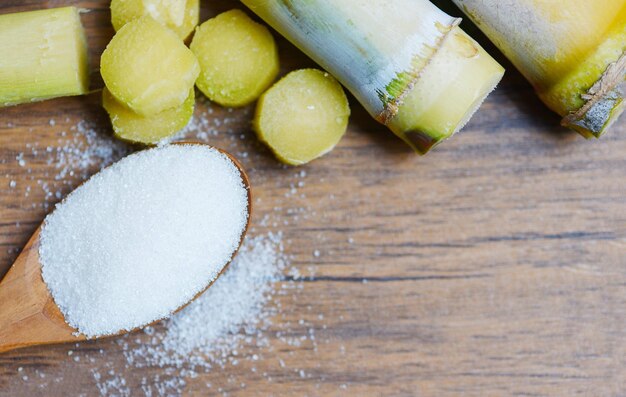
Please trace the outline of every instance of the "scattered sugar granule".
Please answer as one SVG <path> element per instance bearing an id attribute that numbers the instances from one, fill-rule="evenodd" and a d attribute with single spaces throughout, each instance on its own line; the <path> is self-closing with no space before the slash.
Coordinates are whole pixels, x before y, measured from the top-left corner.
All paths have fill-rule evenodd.
<path id="1" fill-rule="evenodd" d="M 17 155 L 19 156 L 16 156 L 16 161 L 19 163 L 17 164 L 21 167 L 23 167 L 26 165 L 26 161 L 24 159 L 24 153 L 22 152 Z"/>
<path id="2" fill-rule="evenodd" d="M 248 193 L 238 169 L 227 156 L 208 146 L 194 145 L 170 145 L 133 154 L 97 174 L 67 197 L 45 221 L 41 235 L 40 252 L 43 278 L 69 325 L 89 337 L 111 334 L 145 325 L 167 316 L 187 302 L 214 280 L 230 260 L 239 243 L 248 219 Z"/>
<path id="3" fill-rule="evenodd" d="M 288 295 L 303 289 L 303 283 L 288 276 L 292 269 L 284 252 L 281 233 L 266 233 L 256 235 L 253 227 L 235 258 L 225 272 L 209 289 L 183 309 L 158 326 L 144 328 L 144 335 L 136 334 L 121 336 L 116 343 L 121 349 L 126 359 L 124 363 L 109 361 L 101 351 L 92 370 L 93 376 L 101 396 L 126 396 L 126 387 L 119 382 L 134 373 L 146 374 L 141 379 L 141 390 L 148 396 L 178 396 L 201 391 L 187 388 L 189 379 L 196 378 L 202 372 L 217 371 L 228 366 L 236 367 L 246 362 L 255 363 L 264 359 L 262 349 L 274 349 L 273 343 L 303 344 L 302 337 L 309 339 L 317 352 L 314 338 L 310 333 L 296 339 L 291 337 L 294 331 L 285 319 L 281 302 Z M 263 376 L 271 383 L 272 377 L 264 371 Z M 214 384 L 211 391 L 218 391 Z M 284 368 L 287 364 L 279 359 Z M 277 339 L 269 339 L 273 334 Z"/>
<path id="4" fill-rule="evenodd" d="M 153 328 L 146 328 L 146 334 L 153 336 L 153 344 L 144 344 L 125 353 L 130 364 L 181 368 L 189 365 L 210 368 L 212 363 L 220 361 L 228 354 L 237 355 L 237 345 L 248 335 L 258 335 L 262 323 L 274 313 L 265 306 L 274 292 L 273 283 L 280 279 L 287 264 L 286 258 L 282 252 L 281 234 L 268 234 L 246 239 L 233 261 L 224 274 L 202 295 L 166 322 L 166 332 L 155 333 Z"/>

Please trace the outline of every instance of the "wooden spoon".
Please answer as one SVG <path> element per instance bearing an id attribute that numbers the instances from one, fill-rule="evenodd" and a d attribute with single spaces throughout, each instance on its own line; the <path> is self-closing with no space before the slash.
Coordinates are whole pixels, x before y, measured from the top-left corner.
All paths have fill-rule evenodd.
<path id="1" fill-rule="evenodd" d="M 40 225 L 0 283 L 0 353 L 23 347 L 48 344 L 81 341 L 86 339 L 85 335 L 80 334 L 65 322 L 63 314 L 55 303 L 47 287 L 42 278 L 39 256 L 39 248 L 41 227 Z M 214 148 L 229 157 L 239 170 L 248 194 L 248 220 L 238 245 L 241 246 L 249 225 L 252 207 L 252 202 L 249 179 L 242 166 L 232 155 L 220 149 Z M 176 310 L 180 310 L 194 300 L 213 284 L 214 280 L 190 301 Z M 224 266 L 216 279 L 224 272 L 230 263 Z M 185 142 L 179 144 L 190 144 L 205 145 L 200 143 Z"/>

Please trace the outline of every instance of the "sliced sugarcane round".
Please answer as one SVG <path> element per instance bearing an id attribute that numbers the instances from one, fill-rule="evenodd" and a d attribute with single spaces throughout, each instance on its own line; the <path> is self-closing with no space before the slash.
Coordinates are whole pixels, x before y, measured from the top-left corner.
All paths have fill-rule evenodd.
<path id="1" fill-rule="evenodd" d="M 116 100 L 108 90 L 104 87 L 102 100 L 103 106 L 109 115 L 113 128 L 115 136 L 122 140 L 134 143 L 149 144 L 155 144 L 172 136 L 185 127 L 193 115 L 195 100 L 195 94 L 194 89 L 190 90 L 188 97 L 183 104 L 177 107 L 165 110 L 154 115 L 148 116 L 143 116 L 134 112 Z"/>
<path id="2" fill-rule="evenodd" d="M 188 98 L 189 91 L 193 86 L 200 71 L 197 59 L 174 32 L 162 26 L 150 17 L 144 16 L 126 24 L 118 31 L 102 54 L 101 63 L 101 73 L 106 86 L 115 98 L 138 114 L 149 116 L 179 106 Z"/>
<path id="3" fill-rule="evenodd" d="M 348 101 L 341 85 L 330 74 L 314 69 L 305 69 L 291 72 L 262 95 L 257 106 L 254 124 L 258 137 L 270 147 L 280 161 L 292 165 L 300 165 L 306 163 L 327 153 L 333 149 L 345 133 L 350 113 Z"/>
<path id="4" fill-rule="evenodd" d="M 197 28 L 190 46 L 200 63 L 201 73 L 196 83 L 197 87 L 211 100 L 221 105 L 234 107 L 248 104 L 254 101 L 269 87 L 276 77 L 279 70 L 279 63 L 277 49 L 274 39 L 268 29 L 264 26 L 251 20 L 243 11 L 235 9 L 221 14 L 216 17 L 205 22 Z"/>
<path id="5" fill-rule="evenodd" d="M 112 0 L 110 5 L 112 25 L 116 31 L 129 22 L 142 16 L 147 15 L 151 16 L 154 20 L 171 29 L 183 40 L 187 38 L 198 24 L 199 18 L 199 0 L 185 0 L 181 1 L 161 0 Z"/>

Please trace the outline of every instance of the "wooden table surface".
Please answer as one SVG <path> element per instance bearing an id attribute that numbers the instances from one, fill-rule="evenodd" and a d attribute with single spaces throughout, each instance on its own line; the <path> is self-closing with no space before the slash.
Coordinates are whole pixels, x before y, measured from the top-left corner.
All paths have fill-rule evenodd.
<path id="1" fill-rule="evenodd" d="M 253 224 L 258 232 L 282 230 L 292 264 L 308 277 L 299 292 L 280 297 L 282 309 L 269 332 L 271 348 L 257 348 L 260 361 L 215 369 L 186 380 L 185 395 L 205 395 L 221 391 L 233 395 L 290 395 L 537 396 L 626 396 L 626 158 L 626 120 L 622 120 L 601 140 L 588 141 L 558 126 L 559 118 L 547 111 L 520 75 L 497 54 L 509 71 L 501 84 L 463 131 L 425 157 L 418 157 L 389 132 L 369 119 L 364 110 L 351 98 L 353 114 L 348 133 L 332 153 L 299 169 L 280 166 L 249 130 L 252 107 L 230 111 L 199 101 L 196 112 L 210 112 L 216 132 L 205 140 L 240 157 L 250 176 L 256 197 Z M 99 126 L 99 134 L 111 134 L 96 91 L 92 95 L 0 109 L 0 275 L 4 273 L 51 206 L 83 180 L 80 172 L 59 177 L 54 161 L 33 152 L 33 146 L 58 148 L 77 136 L 70 131 L 82 120 Z M 0 355 L 0 396 L 88 396 L 100 394 L 88 362 L 71 358 L 97 354 L 104 368 L 121 368 L 130 394 L 143 396 L 142 379 L 164 373 L 166 369 L 124 367 L 123 351 L 114 339 L 78 345 L 31 348 Z M 94 89 L 103 87 L 97 71 L 100 54 L 113 33 L 106 1 L 32 0 L 7 0 L 0 2 L 0 13 L 72 4 L 91 10 L 83 16 L 90 46 Z M 283 39 L 279 39 L 283 71 L 313 64 Z M 203 19 L 234 6 L 229 0 L 204 0 Z M 299 346 L 284 343 L 270 331 L 284 328 L 287 323 L 292 336 L 306 340 Z M 86 175 L 98 171 L 99 162 L 88 163 Z M 52 194 L 45 197 L 42 182 Z M 317 338 L 306 338 L 312 328 Z"/>

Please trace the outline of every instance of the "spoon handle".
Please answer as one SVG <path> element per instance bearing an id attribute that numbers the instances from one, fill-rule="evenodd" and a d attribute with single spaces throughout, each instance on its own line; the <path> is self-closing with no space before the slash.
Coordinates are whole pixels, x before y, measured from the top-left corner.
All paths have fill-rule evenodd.
<path id="1" fill-rule="evenodd" d="M 74 331 L 70 326 L 66 324 L 62 314 L 54 302 L 42 278 L 38 252 L 39 240 L 39 229 L 33 236 L 0 283 L 0 353 L 21 347 L 43 344 L 81 340 L 85 338 L 72 335 Z"/>

